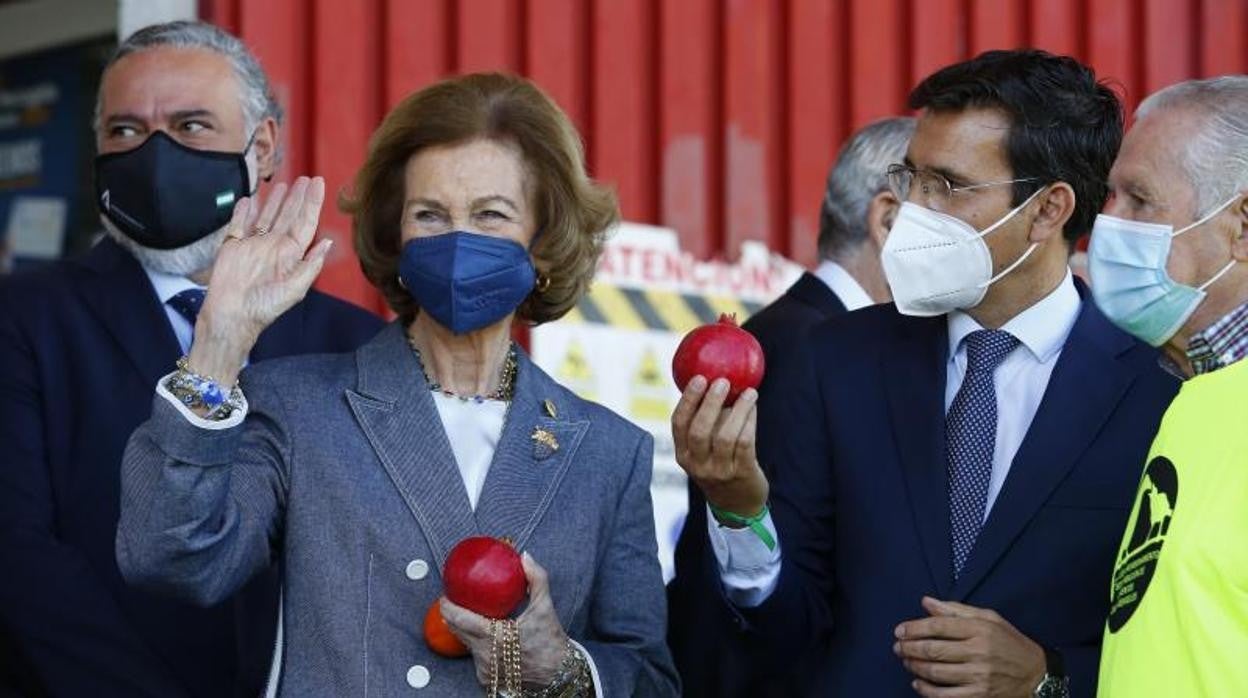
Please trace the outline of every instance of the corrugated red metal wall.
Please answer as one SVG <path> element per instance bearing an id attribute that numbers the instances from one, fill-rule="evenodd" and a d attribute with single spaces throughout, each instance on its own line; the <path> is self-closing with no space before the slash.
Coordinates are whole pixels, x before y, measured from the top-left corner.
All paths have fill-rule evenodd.
<path id="1" fill-rule="evenodd" d="M 1248 71 L 1248 0 L 201 0 L 201 16 L 241 35 L 258 54 L 289 108 L 284 176 L 313 172 L 326 176 L 331 192 L 346 187 L 363 157 L 368 136 L 388 108 L 410 92 L 446 74 L 491 69 L 514 70 L 536 79 L 568 112 L 585 138 L 592 173 L 618 187 L 625 218 L 678 229 L 685 247 L 700 256 L 734 256 L 741 240 L 758 239 L 804 263 L 813 262 L 819 202 L 827 166 L 847 132 L 875 118 L 902 112 L 908 88 L 933 69 L 987 49 L 1030 45 L 1079 57 L 1119 84 L 1129 106 L 1159 87 L 1190 77 Z M 368 307 L 382 307 L 349 253 L 349 220 L 335 210 L 323 216 L 324 232 L 339 239 L 334 259 L 319 285 Z"/>

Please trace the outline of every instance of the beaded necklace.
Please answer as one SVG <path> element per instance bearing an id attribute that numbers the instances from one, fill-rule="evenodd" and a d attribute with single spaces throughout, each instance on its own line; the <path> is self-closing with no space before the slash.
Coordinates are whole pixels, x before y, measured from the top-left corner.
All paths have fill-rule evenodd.
<path id="1" fill-rule="evenodd" d="M 431 378 L 425 366 L 420 352 L 413 338 L 409 335 L 407 339 L 410 347 L 432 392 L 437 392 L 445 396 L 455 398 L 462 402 L 473 402 L 479 404 L 489 400 L 495 401 L 510 402 L 513 396 L 518 366 L 515 344 L 511 344 L 501 369 L 498 388 L 487 395 L 462 395 L 445 388 Z"/>

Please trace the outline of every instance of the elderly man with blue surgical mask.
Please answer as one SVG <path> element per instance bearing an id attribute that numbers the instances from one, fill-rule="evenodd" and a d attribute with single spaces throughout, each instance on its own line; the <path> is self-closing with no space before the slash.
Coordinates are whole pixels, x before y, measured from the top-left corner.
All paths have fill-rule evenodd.
<path id="1" fill-rule="evenodd" d="M 1248 527 L 1248 364 L 1248 263 L 1248 76 L 1237 75 L 1180 83 L 1152 95 L 1142 103 L 1110 174 L 1111 201 L 1094 226 L 1088 260 L 1096 303 L 1119 327 L 1164 351 L 1168 367 L 1186 380 L 1164 417 L 1148 458 L 1116 563 L 1100 675 L 1101 696 L 1186 695 L 1245 695 L 1248 685 L 1248 548 L 1243 543 Z"/>

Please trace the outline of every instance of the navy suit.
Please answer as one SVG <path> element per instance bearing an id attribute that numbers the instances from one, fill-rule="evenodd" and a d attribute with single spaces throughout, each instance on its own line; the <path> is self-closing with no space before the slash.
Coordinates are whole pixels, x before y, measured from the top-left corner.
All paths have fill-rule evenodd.
<path id="1" fill-rule="evenodd" d="M 705 500 L 695 485 L 688 486 L 689 513 L 677 544 L 675 556 L 676 576 L 668 586 L 669 618 L 668 640 L 687 695 L 731 697 L 788 696 L 794 692 L 793 674 L 786 672 L 783 676 L 767 671 L 756 640 L 746 636 L 724 611 L 722 599 L 707 592 L 719 584 L 716 562 L 708 541 Z M 750 318 L 742 327 L 757 338 L 764 351 L 766 369 L 760 395 L 770 394 L 780 366 L 791 361 L 800 341 L 810 329 L 826 319 L 846 312 L 846 307 L 827 284 L 811 273 L 805 273 L 779 298 Z"/>
<path id="2" fill-rule="evenodd" d="M 804 357 L 785 369 L 769 399 L 760 402 L 759 458 L 772 469 L 772 512 L 780 534 L 783 559 L 778 588 L 759 608 L 742 610 L 737 621 L 758 631 L 776 653 L 792 655 L 823 637 L 829 644 L 814 676 L 817 695 L 913 696 L 910 677 L 892 651 L 894 627 L 902 621 L 927 616 L 919 604 L 924 594 L 995 610 L 1033 640 L 1063 652 L 1075 697 L 1093 696 L 1113 562 L 1151 439 L 1179 383 L 1157 365 L 1158 353 L 1114 328 L 1092 304 L 1081 284 L 1082 308 L 1055 367 L 1041 403 L 979 538 L 955 584 L 952 573 L 944 403 L 948 346 L 946 317 L 906 318 L 888 304 L 848 314 L 816 327 L 802 344 Z"/>
<path id="3" fill-rule="evenodd" d="M 207 696 L 256 695 L 267 673 L 276 618 L 276 573 L 262 573 L 235 600 L 206 609 L 128 588 L 121 579 L 113 552 L 119 512 L 121 458 L 128 435 L 149 417 L 157 378 L 171 371 L 181 351 L 166 314 L 147 277 L 133 257 L 106 238 L 79 261 L 62 263 L 48 270 L 6 279 L 0 285 L 0 565 L 0 617 L 9 650 L 0 660 L 24 692 L 71 696 Z M 265 331 L 250 356 L 251 361 L 299 353 L 351 351 L 372 337 L 382 326 L 379 317 L 314 291 Z"/>

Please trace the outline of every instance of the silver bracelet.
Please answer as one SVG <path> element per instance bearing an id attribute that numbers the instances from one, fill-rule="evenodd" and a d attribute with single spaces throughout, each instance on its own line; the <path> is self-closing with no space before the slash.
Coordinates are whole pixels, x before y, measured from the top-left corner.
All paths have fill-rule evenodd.
<path id="1" fill-rule="evenodd" d="M 569 639 L 563 658 L 555 678 L 543 689 L 536 691 L 524 691 L 524 698 L 594 698 L 595 692 L 588 659 L 584 655 Z"/>

